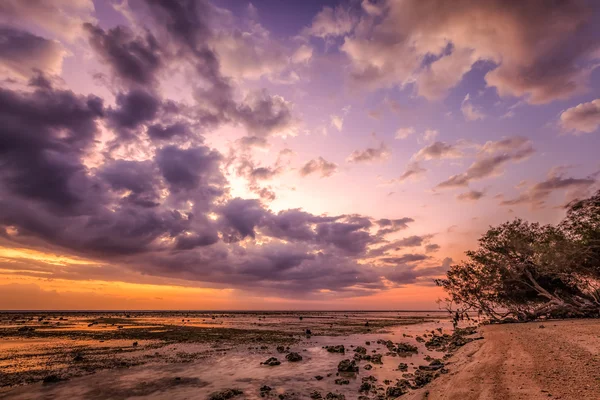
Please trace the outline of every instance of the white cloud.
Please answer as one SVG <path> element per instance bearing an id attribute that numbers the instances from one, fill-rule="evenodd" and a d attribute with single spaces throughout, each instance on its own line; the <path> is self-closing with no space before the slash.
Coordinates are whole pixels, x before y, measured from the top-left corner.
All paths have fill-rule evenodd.
<path id="1" fill-rule="evenodd" d="M 564 130 L 574 132 L 583 132 L 590 133 L 596 131 L 600 125 L 600 98 L 586 103 L 582 103 L 574 107 L 572 107 L 562 112 L 560 116 L 560 123 Z"/>
<path id="2" fill-rule="evenodd" d="M 398 139 L 405 139 L 414 134 L 415 133 L 415 129 L 413 127 L 410 127 L 406 128 L 400 128 L 396 131 L 395 138 Z"/>

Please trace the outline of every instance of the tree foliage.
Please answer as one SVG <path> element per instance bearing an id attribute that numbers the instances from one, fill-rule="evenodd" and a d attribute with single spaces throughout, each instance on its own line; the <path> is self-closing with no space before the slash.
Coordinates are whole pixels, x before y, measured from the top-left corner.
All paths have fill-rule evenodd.
<path id="1" fill-rule="evenodd" d="M 450 268 L 445 279 L 437 280 L 437 284 L 445 289 L 449 295 L 447 301 L 458 306 L 461 312 L 476 310 L 494 320 L 513 318 L 520 320 L 529 320 L 541 317 L 587 317 L 600 315 L 600 191 L 590 198 L 569 204 L 565 219 L 557 226 L 530 223 L 519 219 L 489 229 L 479 240 L 479 249 L 466 252 L 467 260 Z"/>

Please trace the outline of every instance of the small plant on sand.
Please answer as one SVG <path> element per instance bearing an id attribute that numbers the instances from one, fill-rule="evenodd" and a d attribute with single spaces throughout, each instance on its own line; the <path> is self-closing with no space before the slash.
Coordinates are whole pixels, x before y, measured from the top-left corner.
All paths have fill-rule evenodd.
<path id="1" fill-rule="evenodd" d="M 445 279 L 436 280 L 437 284 L 445 289 L 449 295 L 446 302 L 457 320 L 470 311 L 476 311 L 494 321 L 510 319 L 525 321 L 545 317 L 600 317 L 600 190 L 593 197 L 568 204 L 566 219 L 556 226 L 531 223 L 518 219 L 489 229 L 479 240 L 479 249 L 465 253 L 469 260 L 450 267 Z"/>

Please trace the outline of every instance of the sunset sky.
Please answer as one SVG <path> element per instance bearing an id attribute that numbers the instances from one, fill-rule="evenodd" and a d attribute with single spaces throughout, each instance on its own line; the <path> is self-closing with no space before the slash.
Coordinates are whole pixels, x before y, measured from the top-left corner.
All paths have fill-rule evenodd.
<path id="1" fill-rule="evenodd" d="M 600 2 L 592 0 L 386 0 L 382 1 L 186 0 L 2 0 L 0 10 L 0 309 L 437 309 L 436 300 L 444 295 L 432 282 L 477 245 L 477 239 L 488 227 L 517 217 L 552 224 L 564 217 L 564 204 L 600 189 Z"/>

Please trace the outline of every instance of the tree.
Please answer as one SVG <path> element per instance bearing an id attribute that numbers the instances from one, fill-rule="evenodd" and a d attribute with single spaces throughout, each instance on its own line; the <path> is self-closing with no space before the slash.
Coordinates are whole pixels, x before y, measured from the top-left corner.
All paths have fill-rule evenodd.
<path id="1" fill-rule="evenodd" d="M 600 316 L 600 192 L 591 198 L 569 204 L 566 218 L 557 226 L 529 223 L 519 219 L 489 229 L 479 240 L 479 249 L 466 252 L 468 260 L 450 268 L 445 279 L 437 280 L 437 284 L 445 289 L 449 295 L 447 301 L 457 305 L 460 312 L 476 310 L 495 320 L 511 317 L 520 320 L 531 320 L 541 316 L 558 317 Z"/>

